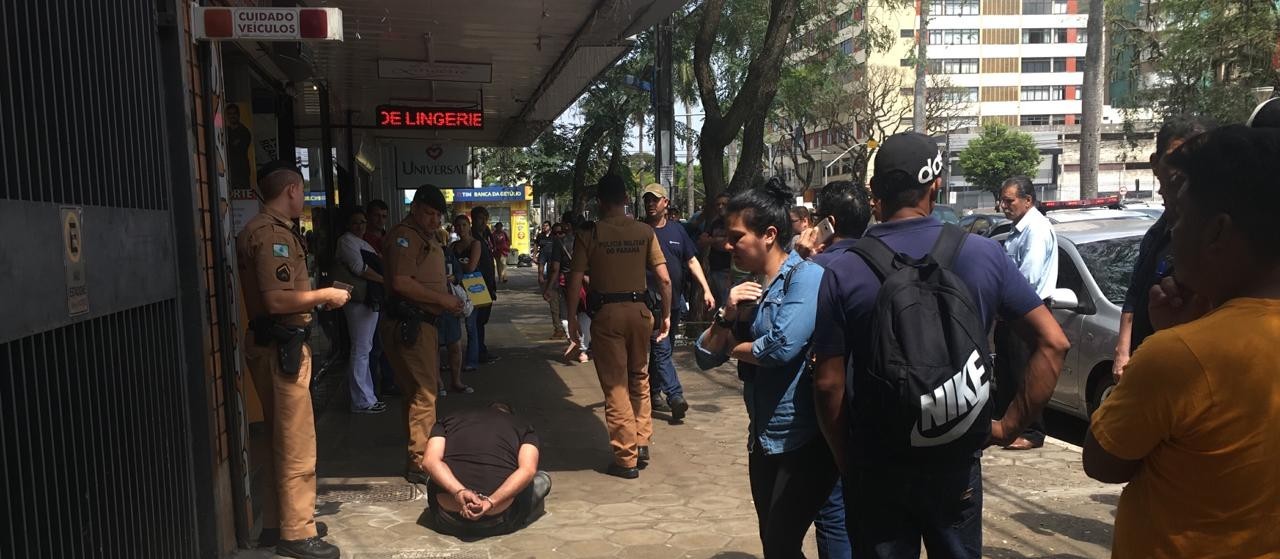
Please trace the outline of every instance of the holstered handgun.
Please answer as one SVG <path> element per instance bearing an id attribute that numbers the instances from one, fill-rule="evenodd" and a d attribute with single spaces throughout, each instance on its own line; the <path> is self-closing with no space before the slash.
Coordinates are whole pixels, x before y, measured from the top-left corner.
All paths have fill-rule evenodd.
<path id="1" fill-rule="evenodd" d="M 403 299 L 395 298 L 390 301 L 388 306 L 391 317 L 397 321 L 397 333 L 402 344 L 406 347 L 413 347 L 417 340 L 423 323 L 435 324 L 436 316 L 423 310 L 419 307 Z"/>
<path id="2" fill-rule="evenodd" d="M 299 327 L 282 324 L 267 317 L 260 317 L 250 321 L 249 325 L 254 334 L 254 342 L 260 346 L 268 346 L 273 343 L 277 344 L 278 359 L 282 374 L 289 376 L 297 376 L 300 372 L 303 350 L 303 346 L 309 338 L 310 329 L 306 327 Z"/>

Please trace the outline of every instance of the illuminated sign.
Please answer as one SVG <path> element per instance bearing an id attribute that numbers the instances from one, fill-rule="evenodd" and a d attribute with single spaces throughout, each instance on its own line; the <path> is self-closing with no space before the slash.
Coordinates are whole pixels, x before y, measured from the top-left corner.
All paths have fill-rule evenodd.
<path id="1" fill-rule="evenodd" d="M 382 105 L 377 107 L 378 128 L 419 129 L 468 129 L 479 130 L 483 129 L 483 111 L 478 109 L 433 108 Z"/>

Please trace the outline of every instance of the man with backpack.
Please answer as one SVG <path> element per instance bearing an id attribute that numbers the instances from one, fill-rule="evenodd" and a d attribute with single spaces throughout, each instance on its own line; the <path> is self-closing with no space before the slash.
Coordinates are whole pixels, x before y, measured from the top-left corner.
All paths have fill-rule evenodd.
<path id="1" fill-rule="evenodd" d="M 980 558 L 982 549 L 980 456 L 985 446 L 1010 443 L 1051 397 L 1069 343 L 1049 311 L 998 244 L 989 239 L 968 235 L 931 217 L 944 163 L 942 153 L 932 139 L 916 132 L 888 137 L 876 154 L 872 190 L 883 223 L 868 229 L 864 238 L 829 260 L 819 295 L 813 347 L 816 363 L 814 391 L 820 424 L 842 473 L 846 500 L 851 506 L 846 522 L 855 557 L 892 558 L 919 556 L 922 537 L 930 557 Z M 1032 348 L 1025 381 L 1003 419 L 992 422 L 990 390 L 993 371 L 987 339 L 995 317 L 1011 321 Z"/>

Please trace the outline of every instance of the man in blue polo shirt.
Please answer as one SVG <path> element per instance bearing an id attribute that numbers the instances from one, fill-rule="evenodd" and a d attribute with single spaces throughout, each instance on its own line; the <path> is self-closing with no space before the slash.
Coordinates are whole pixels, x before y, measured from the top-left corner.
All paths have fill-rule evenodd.
<path id="1" fill-rule="evenodd" d="M 689 409 L 673 360 L 674 339 L 678 328 L 678 319 L 684 304 L 682 290 L 685 270 L 689 271 L 702 289 L 705 310 L 715 309 L 716 301 L 704 275 L 697 257 L 697 246 L 684 227 L 680 223 L 667 220 L 669 201 L 666 186 L 655 183 L 645 187 L 643 197 L 646 213 L 646 221 L 654 230 L 667 263 L 672 295 L 670 335 L 665 340 L 652 342 L 650 349 L 651 402 L 655 411 L 669 411 L 673 420 L 682 420 Z M 656 275 L 650 270 L 647 274 L 649 289 L 656 290 Z M 666 394 L 665 405 L 661 397 Z"/>
<path id="2" fill-rule="evenodd" d="M 812 340 L 816 363 L 814 390 L 820 424 L 842 472 L 846 502 L 858 504 L 846 522 L 855 557 L 890 558 L 918 557 L 922 538 L 931 557 L 980 558 L 982 548 L 980 447 L 949 461 L 918 463 L 879 445 L 879 432 L 892 424 L 890 418 L 876 416 L 874 403 L 853 386 L 870 381 L 865 374 L 872 357 L 871 315 L 881 283 L 860 255 L 846 251 L 831 255 L 819 294 L 817 324 Z M 1033 348 L 1026 380 L 1003 419 L 990 422 L 990 444 L 1008 444 L 1042 408 L 1052 394 L 1069 343 L 1056 321 L 998 244 L 988 239 L 970 235 L 962 246 L 951 270 L 963 281 L 987 332 L 997 316 L 1014 322 Z M 871 186 L 883 223 L 867 230 L 866 237 L 877 237 L 897 253 L 920 259 L 932 249 L 944 225 L 930 215 L 941 183 L 942 155 L 932 138 L 913 132 L 888 137 L 877 152 Z M 989 402 L 967 413 L 989 414 Z M 984 391 L 990 380 L 989 370 L 981 378 Z"/>

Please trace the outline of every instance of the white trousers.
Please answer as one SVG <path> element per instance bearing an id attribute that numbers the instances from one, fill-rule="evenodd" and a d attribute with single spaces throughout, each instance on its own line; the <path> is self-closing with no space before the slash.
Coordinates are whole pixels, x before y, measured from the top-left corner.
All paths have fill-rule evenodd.
<path id="1" fill-rule="evenodd" d="M 353 409 L 368 408 L 377 402 L 374 386 L 370 370 L 370 354 L 380 313 L 374 311 L 365 304 L 350 302 L 342 308 L 347 321 L 351 342 L 348 370 L 351 405 Z"/>

